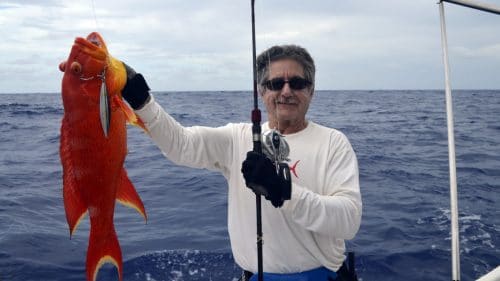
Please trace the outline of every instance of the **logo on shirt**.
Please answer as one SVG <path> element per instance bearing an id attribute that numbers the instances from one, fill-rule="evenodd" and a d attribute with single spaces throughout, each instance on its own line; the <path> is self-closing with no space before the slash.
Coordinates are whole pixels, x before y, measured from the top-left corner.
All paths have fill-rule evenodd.
<path id="1" fill-rule="evenodd" d="M 297 161 L 291 166 L 289 165 L 290 170 L 295 177 L 298 178 L 299 178 L 296 172 L 296 168 L 298 164 L 301 161 L 299 160 Z"/>

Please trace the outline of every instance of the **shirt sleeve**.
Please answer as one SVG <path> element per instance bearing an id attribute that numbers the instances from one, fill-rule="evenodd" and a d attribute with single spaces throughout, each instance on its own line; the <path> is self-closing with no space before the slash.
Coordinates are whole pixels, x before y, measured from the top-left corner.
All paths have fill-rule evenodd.
<path id="1" fill-rule="evenodd" d="M 164 155 L 176 164 L 197 168 L 204 168 L 216 171 L 221 171 L 224 175 L 228 174 L 232 150 L 232 128 L 231 124 L 221 127 L 216 128 L 199 126 L 188 127 L 184 127 L 168 114 L 164 110 L 153 98 L 142 108 L 135 111 L 145 124 L 152 139 L 160 149 Z"/>
<path id="2" fill-rule="evenodd" d="M 358 230 L 361 222 L 362 206 L 359 184 L 359 174 L 356 156 L 350 144 L 344 134 L 332 138 L 330 150 L 329 161 L 325 166 L 327 180 L 326 195 L 322 195 L 312 192 L 306 187 L 292 183 L 292 195 L 291 200 L 285 202 L 284 207 L 284 211 L 290 213 L 294 221 L 313 232 L 342 239 L 352 239 Z"/>

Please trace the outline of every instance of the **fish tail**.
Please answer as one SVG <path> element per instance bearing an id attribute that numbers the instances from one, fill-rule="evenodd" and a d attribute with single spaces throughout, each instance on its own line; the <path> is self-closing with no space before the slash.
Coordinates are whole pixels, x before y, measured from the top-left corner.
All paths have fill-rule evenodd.
<path id="1" fill-rule="evenodd" d="M 99 226 L 92 223 L 90 233 L 86 265 L 87 281 L 95 281 L 99 270 L 105 263 L 112 263 L 117 268 L 119 280 L 122 281 L 122 256 L 120 247 L 113 224 L 110 231 L 109 229 L 106 234 L 103 234 L 98 227 Z"/>
<path id="2" fill-rule="evenodd" d="M 144 219 L 147 223 L 147 216 L 144 205 L 133 185 L 128 177 L 126 170 L 123 167 L 121 175 L 121 185 L 119 185 L 117 192 L 117 201 L 125 206 L 130 207 L 136 210 Z"/>

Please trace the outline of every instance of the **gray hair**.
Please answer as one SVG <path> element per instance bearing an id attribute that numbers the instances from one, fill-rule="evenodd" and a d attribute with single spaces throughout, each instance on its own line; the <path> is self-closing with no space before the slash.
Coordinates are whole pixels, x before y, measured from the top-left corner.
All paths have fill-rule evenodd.
<path id="1" fill-rule="evenodd" d="M 258 90 L 261 94 L 264 90 L 263 83 L 268 79 L 269 73 L 269 67 L 270 63 L 276 61 L 284 59 L 290 59 L 294 60 L 303 66 L 305 78 L 312 83 L 311 86 L 314 90 L 315 80 L 315 65 L 313 59 L 306 49 L 296 45 L 278 45 L 270 48 L 262 52 L 257 58 L 257 74 Z"/>

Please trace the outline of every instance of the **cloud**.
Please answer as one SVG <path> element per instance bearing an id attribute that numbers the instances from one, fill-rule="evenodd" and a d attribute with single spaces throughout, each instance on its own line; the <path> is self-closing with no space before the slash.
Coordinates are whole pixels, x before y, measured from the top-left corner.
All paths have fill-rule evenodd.
<path id="1" fill-rule="evenodd" d="M 156 90 L 251 90 L 252 76 L 250 1 L 219 0 L 205 1 L 163 0 L 109 0 L 105 1 L 89 0 L 62 1 L 54 0 L 20 0 L 0 2 L 0 20 L 2 40 L 0 47 L 0 73 L 16 77 L 0 80 L 0 92 L 59 91 L 61 75 L 57 68 L 59 62 L 66 59 L 74 39 L 96 30 L 104 36 L 110 51 L 115 57 L 124 60 L 146 76 L 151 87 Z M 256 18 L 257 52 L 276 44 L 297 44 L 306 47 L 314 57 L 318 68 L 318 89 L 354 88 L 441 88 L 442 67 L 438 8 L 436 1 L 422 0 L 407 1 L 393 0 L 314 1 L 282 0 L 256 0 Z M 447 4 L 446 12 L 451 60 L 455 69 L 463 69 L 472 64 L 483 71 L 499 67 L 500 17 Z M 472 88 L 494 83 L 500 88 L 500 82 L 482 82 L 484 73 L 472 73 L 478 76 L 470 85 L 460 85 Z M 490 0 L 494 4 L 500 5 L 500 0 Z"/>
<path id="2" fill-rule="evenodd" d="M 456 46 L 452 48 L 452 52 L 454 52 L 456 56 L 457 55 L 466 58 L 494 58 L 500 60 L 500 44 L 492 44 L 494 45 L 481 46 L 476 48 L 472 48 L 463 46 Z"/>

